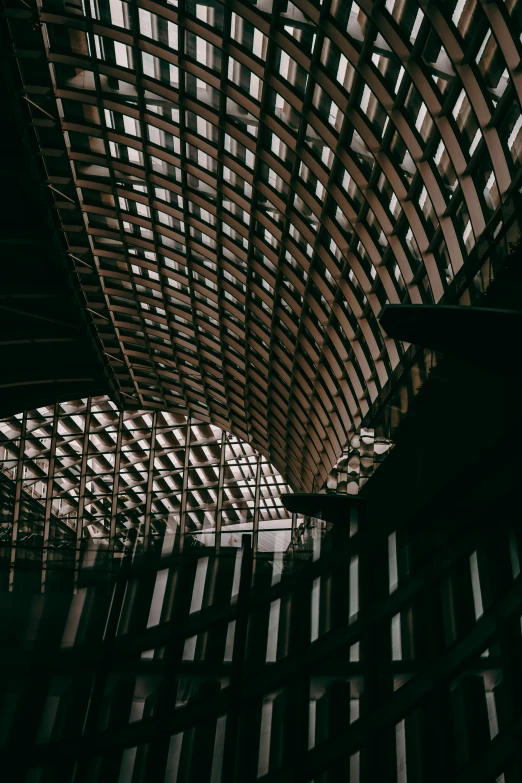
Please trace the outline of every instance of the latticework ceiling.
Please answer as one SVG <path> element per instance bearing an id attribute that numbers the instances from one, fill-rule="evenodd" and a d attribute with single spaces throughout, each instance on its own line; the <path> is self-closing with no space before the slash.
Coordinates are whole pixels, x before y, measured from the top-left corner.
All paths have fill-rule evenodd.
<path id="1" fill-rule="evenodd" d="M 288 545 L 295 520 L 284 508 L 278 495 L 288 489 L 278 471 L 249 444 L 213 425 L 173 413 L 141 410 L 121 411 L 106 397 L 95 397 L 44 407 L 0 420 L 0 543 L 11 547 L 13 565 L 27 557 L 26 550 L 41 552 L 49 566 L 72 565 L 80 569 L 80 551 L 96 549 L 113 553 L 140 552 L 150 546 L 171 550 L 194 543 L 218 547 L 240 546 L 243 533 L 252 535 L 254 551 L 283 551 Z"/>
<path id="2" fill-rule="evenodd" d="M 241 436 L 269 457 L 295 488 L 321 484 L 351 434 L 358 429 L 401 359 L 405 347 L 383 335 L 376 318 L 386 302 L 433 303 L 452 296 L 454 277 L 480 255 L 481 244 L 492 237 L 517 186 L 522 145 L 520 57 L 522 3 L 451 0 L 446 2 L 318 0 L 198 1 L 43 0 L 34 13 L 12 0 L 8 18 L 33 125 L 80 286 L 125 404 L 188 413 Z"/>

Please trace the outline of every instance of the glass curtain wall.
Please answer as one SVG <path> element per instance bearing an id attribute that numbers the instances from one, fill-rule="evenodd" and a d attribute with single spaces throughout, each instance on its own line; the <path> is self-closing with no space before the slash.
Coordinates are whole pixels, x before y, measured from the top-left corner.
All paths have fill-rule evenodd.
<path id="1" fill-rule="evenodd" d="M 290 541 L 292 520 L 279 501 L 280 492 L 289 490 L 277 470 L 249 444 L 213 425 L 170 412 L 121 411 L 106 396 L 73 401 L 18 414 L 0 422 L 1 545 L 5 579 L 9 570 L 11 587 L 17 567 L 24 560 L 44 587 L 51 572 L 71 571 L 76 585 L 80 569 L 117 567 L 117 561 L 127 554 L 134 556 L 150 548 L 178 551 L 184 547 L 240 547 L 243 533 L 252 534 L 254 550 L 284 550 Z"/>

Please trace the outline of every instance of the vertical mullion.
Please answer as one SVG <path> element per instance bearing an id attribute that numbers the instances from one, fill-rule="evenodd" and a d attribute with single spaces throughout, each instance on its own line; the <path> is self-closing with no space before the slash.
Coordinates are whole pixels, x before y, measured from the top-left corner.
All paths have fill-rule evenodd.
<path id="1" fill-rule="evenodd" d="M 16 556 L 17 536 L 21 502 L 24 453 L 27 427 L 27 411 L 24 411 L 22 421 L 19 452 L 18 456 L 15 493 L 15 497 L 13 513 L 13 520 L 11 542 L 10 570 L 9 579 L 9 591 L 13 591 L 14 577 L 14 568 Z"/>
<path id="2" fill-rule="evenodd" d="M 222 430 L 221 439 L 221 444 L 218 485 L 217 496 L 217 504 L 215 520 L 215 545 L 216 553 L 218 553 L 220 548 L 220 539 L 222 520 L 223 491 L 226 447 L 226 433 Z"/>
<path id="3" fill-rule="evenodd" d="M 116 450 L 114 468 L 114 478 L 111 508 L 111 518 L 110 529 L 109 550 L 114 553 L 115 549 L 116 526 L 118 509 L 119 480 L 121 456 L 121 449 L 123 426 L 123 411 L 119 412 Z"/>
<path id="4" fill-rule="evenodd" d="M 188 479 L 188 474 L 190 463 L 190 452 L 191 430 L 191 420 L 188 416 L 186 425 L 185 448 L 184 462 L 183 483 L 180 518 L 180 552 L 183 551 L 185 535 L 185 518 L 187 501 Z"/>
<path id="5" fill-rule="evenodd" d="M 59 404 L 55 403 L 54 408 L 54 412 L 50 452 L 49 457 L 49 465 L 46 489 L 45 516 L 44 527 L 42 562 L 41 585 L 41 591 L 45 592 L 47 562 L 48 558 L 48 545 L 50 525 L 50 520 L 52 512 L 52 494 L 55 466 L 57 435 L 59 416 Z"/>
<path id="6" fill-rule="evenodd" d="M 85 428 L 83 440 L 82 451 L 81 471 L 77 513 L 76 547 L 75 556 L 74 579 L 74 593 L 76 593 L 78 588 L 78 584 L 83 526 L 83 517 L 85 498 L 86 472 L 87 468 L 91 411 L 92 398 L 89 396 L 85 413 Z"/>
<path id="7" fill-rule="evenodd" d="M 260 500 L 261 465 L 262 458 L 259 454 L 257 458 L 255 491 L 253 528 L 253 555 L 256 556 L 258 549 L 258 540 L 259 522 L 260 510 L 259 506 Z"/>
<path id="8" fill-rule="evenodd" d="M 152 411 L 152 422 L 150 440 L 150 448 L 148 472 L 147 490 L 146 499 L 145 516 L 144 539 L 144 543 L 143 545 L 144 551 L 147 551 L 149 543 L 151 509 L 153 489 L 154 454 L 155 453 L 156 435 L 157 411 Z"/>
<path id="9" fill-rule="evenodd" d="M 241 549 L 241 567 L 239 589 L 237 600 L 235 619 L 236 624 L 230 673 L 230 692 L 227 715 L 227 727 L 223 755 L 223 766 L 222 779 L 236 783 L 239 779 L 239 746 L 242 706 L 242 686 L 244 677 L 249 615 L 249 603 L 253 569 L 253 555 L 250 536 L 243 534 Z"/>

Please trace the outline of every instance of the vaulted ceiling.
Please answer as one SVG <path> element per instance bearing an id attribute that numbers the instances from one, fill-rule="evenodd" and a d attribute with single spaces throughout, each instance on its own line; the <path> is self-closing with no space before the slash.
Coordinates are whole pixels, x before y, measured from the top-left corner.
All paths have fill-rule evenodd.
<path id="1" fill-rule="evenodd" d="M 29 124 L 53 194 L 73 273 L 121 402 L 130 407 L 169 409 L 191 414 L 243 437 L 269 458 L 296 489 L 321 484 L 348 439 L 380 402 L 388 381 L 399 369 L 406 345 L 385 337 L 377 319 L 384 303 L 466 302 L 465 283 L 509 216 L 512 196 L 519 188 L 522 147 L 522 80 L 520 75 L 522 3 L 451 0 L 446 2 L 314 0 L 170 0 L 164 4 L 143 0 L 44 0 L 33 7 L 6 0 L 8 22 Z"/>

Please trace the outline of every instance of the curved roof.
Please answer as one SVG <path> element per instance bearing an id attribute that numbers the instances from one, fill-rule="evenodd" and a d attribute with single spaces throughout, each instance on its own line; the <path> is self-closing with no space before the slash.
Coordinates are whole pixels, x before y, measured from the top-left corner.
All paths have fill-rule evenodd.
<path id="1" fill-rule="evenodd" d="M 18 48 L 45 45 L 49 68 L 22 55 L 20 66 L 47 170 L 58 191 L 57 204 L 86 301 L 126 404 L 186 411 L 245 438 L 270 458 L 295 488 L 321 484 L 349 437 L 360 425 L 403 356 L 405 346 L 384 336 L 376 319 L 384 303 L 456 301 L 455 275 L 477 262 L 517 184 L 522 145 L 520 46 L 522 4 L 453 0 L 438 4 L 404 0 L 323 0 L 196 1 L 43 0 L 36 30 L 23 29 L 20 10 L 9 23 Z M 64 198 L 81 207 L 66 212 Z"/>

